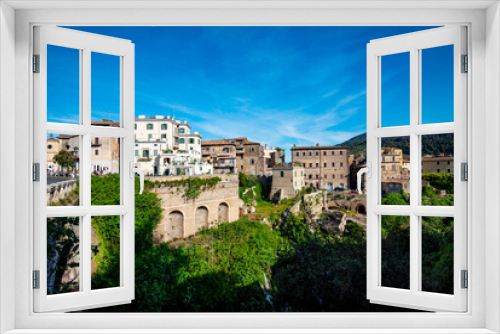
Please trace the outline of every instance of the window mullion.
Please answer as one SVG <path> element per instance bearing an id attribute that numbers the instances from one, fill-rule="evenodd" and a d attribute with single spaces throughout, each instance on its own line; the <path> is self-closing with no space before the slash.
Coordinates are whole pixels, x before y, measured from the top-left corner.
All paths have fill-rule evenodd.
<path id="1" fill-rule="evenodd" d="M 420 90 L 420 69 L 419 50 L 411 48 L 410 53 L 410 142 L 410 207 L 411 211 L 410 218 L 410 290 L 413 294 L 418 291 L 419 279 L 420 237 L 419 232 L 419 217 L 413 212 L 420 202 L 419 197 L 418 177 L 420 170 L 418 163 L 419 159 L 419 136 L 414 131 L 418 125 L 420 117 L 419 112 Z"/>

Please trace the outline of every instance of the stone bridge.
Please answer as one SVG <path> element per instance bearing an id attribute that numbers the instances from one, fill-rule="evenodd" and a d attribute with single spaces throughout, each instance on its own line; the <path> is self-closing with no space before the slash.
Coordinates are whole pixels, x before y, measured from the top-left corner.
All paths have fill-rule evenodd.
<path id="1" fill-rule="evenodd" d="M 176 239 L 186 238 L 195 235 L 198 231 L 215 226 L 224 222 L 232 222 L 239 218 L 239 187 L 238 175 L 223 178 L 213 189 L 202 190 L 200 195 L 195 199 L 185 199 L 183 189 L 174 185 L 156 185 L 151 191 L 155 193 L 161 200 L 161 205 L 163 209 L 162 218 L 154 233 L 154 244 L 156 245 L 162 242 L 166 242 Z M 158 178 L 158 180 L 167 180 L 171 181 L 173 179 Z M 157 178 L 147 178 L 153 182 Z M 182 179 L 182 177 L 176 177 L 175 180 Z"/>

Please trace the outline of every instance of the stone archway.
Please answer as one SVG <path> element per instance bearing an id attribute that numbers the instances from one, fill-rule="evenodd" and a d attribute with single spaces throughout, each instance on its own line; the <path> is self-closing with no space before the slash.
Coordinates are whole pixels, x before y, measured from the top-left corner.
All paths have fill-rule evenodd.
<path id="1" fill-rule="evenodd" d="M 224 203 L 220 203 L 218 207 L 218 221 L 221 222 L 228 222 L 229 220 L 229 208 L 228 204 L 223 202 Z"/>
<path id="2" fill-rule="evenodd" d="M 172 240 L 173 239 L 175 238 L 180 239 L 184 237 L 184 215 L 179 211 L 173 211 L 168 215 L 167 220 L 167 234 L 170 234 Z"/>
<path id="3" fill-rule="evenodd" d="M 201 206 L 196 209 L 195 214 L 195 225 L 196 231 L 199 231 L 203 229 L 208 228 L 208 210 L 205 206 Z"/>
<path id="4" fill-rule="evenodd" d="M 366 214 L 366 207 L 362 204 L 358 204 L 355 209 L 355 212 L 359 214 Z"/>
<path id="5" fill-rule="evenodd" d="M 334 190 L 334 186 L 333 183 L 328 183 L 326 188 L 328 192 L 329 191 L 333 191 Z"/>

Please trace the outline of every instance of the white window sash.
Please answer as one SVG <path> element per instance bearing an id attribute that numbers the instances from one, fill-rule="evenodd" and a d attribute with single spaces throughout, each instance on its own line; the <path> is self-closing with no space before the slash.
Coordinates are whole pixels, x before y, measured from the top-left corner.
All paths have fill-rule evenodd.
<path id="1" fill-rule="evenodd" d="M 460 180 L 460 163 L 467 162 L 467 124 L 466 120 L 467 96 L 467 75 L 461 72 L 461 55 L 466 53 L 466 28 L 458 26 L 433 29 L 371 41 L 367 47 L 367 160 L 371 166 L 371 176 L 367 182 L 367 280 L 367 298 L 372 302 L 381 304 L 427 310 L 456 311 L 463 312 L 467 311 L 467 290 L 461 288 L 460 272 L 467 269 L 467 183 Z M 420 124 L 420 54 L 420 50 L 454 44 L 454 123 Z M 421 216 L 443 216 L 454 217 L 454 295 L 425 292 L 421 289 Z M 439 133 L 454 133 L 454 155 L 455 163 L 454 186 L 454 207 L 432 207 L 420 205 L 421 183 L 421 148 L 420 135 Z M 402 215 L 410 217 L 410 290 L 405 290 L 381 286 L 381 215 Z M 410 122 L 409 126 L 381 127 L 381 56 L 410 52 Z M 409 206 L 381 206 L 381 138 L 394 136 L 410 136 L 410 196 L 411 202 Z"/>
<path id="2" fill-rule="evenodd" d="M 34 161 L 40 164 L 40 182 L 34 182 L 34 262 L 33 269 L 40 272 L 40 289 L 34 289 L 34 312 L 70 311 L 131 302 L 134 297 L 134 178 L 129 176 L 134 157 L 134 45 L 129 41 L 61 28 L 38 26 L 34 28 L 34 54 L 40 54 L 40 72 L 34 74 Z M 53 45 L 80 50 L 80 125 L 47 123 L 47 45 Z M 47 133 L 79 135 L 81 139 L 80 146 L 80 206 L 48 207 L 46 203 L 47 176 L 45 170 L 46 162 L 46 139 Z M 53 295 L 47 295 L 47 217 L 80 217 L 79 234 L 79 291 Z M 120 240 L 120 286 L 107 289 L 91 290 L 91 217 L 97 215 L 121 215 Z M 91 122 L 91 51 L 120 56 L 120 128 L 92 126 Z M 91 176 L 91 136 L 120 138 L 120 177 L 121 205 L 111 206 L 91 206 Z"/>

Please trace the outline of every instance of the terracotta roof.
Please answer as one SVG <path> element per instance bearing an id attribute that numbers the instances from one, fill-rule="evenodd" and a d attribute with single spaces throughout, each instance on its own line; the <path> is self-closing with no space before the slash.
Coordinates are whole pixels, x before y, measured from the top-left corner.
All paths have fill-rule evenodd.
<path id="1" fill-rule="evenodd" d="M 297 146 L 291 148 L 292 151 L 297 150 L 323 150 L 330 149 L 328 150 L 334 149 L 332 150 L 348 149 L 348 147 L 344 146 Z"/>
<path id="2" fill-rule="evenodd" d="M 422 158 L 423 163 L 424 161 L 428 162 L 435 161 L 445 161 L 454 160 L 454 157 L 450 156 L 452 157 L 422 157 Z"/>
<path id="3" fill-rule="evenodd" d="M 212 140 L 202 141 L 201 145 L 204 146 L 208 146 L 225 145 L 231 145 L 235 146 L 236 145 L 232 143 L 227 140 L 223 139 L 219 139 L 217 140 Z"/>
<path id="4" fill-rule="evenodd" d="M 255 145 L 260 145 L 260 143 L 256 142 L 249 141 L 247 138 L 248 137 L 239 137 L 235 138 L 231 138 L 226 140 L 233 141 L 241 141 L 243 145 L 248 145 L 246 144 Z"/>
<path id="5" fill-rule="evenodd" d="M 114 122 L 110 120 L 106 119 L 104 119 L 100 121 L 93 121 L 92 120 L 91 125 L 106 126 L 119 127 L 120 125 L 120 123 L 118 122 Z"/>

